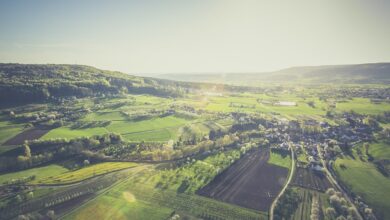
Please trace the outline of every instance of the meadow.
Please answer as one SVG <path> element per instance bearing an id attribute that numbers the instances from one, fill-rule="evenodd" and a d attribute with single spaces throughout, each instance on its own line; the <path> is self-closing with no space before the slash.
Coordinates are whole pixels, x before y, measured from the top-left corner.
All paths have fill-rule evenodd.
<path id="1" fill-rule="evenodd" d="M 386 219 L 390 218 L 390 202 L 388 198 L 390 198 L 390 179 L 386 177 L 381 173 L 377 169 L 371 162 L 363 161 L 358 157 L 356 155 L 355 159 L 348 157 L 340 158 L 336 160 L 334 165 L 334 169 L 339 179 L 354 193 L 361 196 L 375 211 L 381 214 L 382 219 Z"/>
<path id="2" fill-rule="evenodd" d="M 270 153 L 270 157 L 268 161 L 269 164 L 271 164 L 279 166 L 284 167 L 290 170 L 291 168 L 291 157 L 289 153 L 285 154 L 283 154 L 276 152 L 271 151 Z"/>
<path id="3" fill-rule="evenodd" d="M 9 121 L 3 117 L 0 117 L 0 146 L 4 143 L 9 139 L 16 135 L 24 130 L 24 124 L 19 124 L 13 123 Z"/>
<path id="4" fill-rule="evenodd" d="M 379 114 L 388 111 L 390 111 L 390 104 L 388 103 L 384 103 L 376 104 L 372 103 L 369 99 L 365 98 L 354 98 L 351 100 L 349 100 L 345 102 L 340 102 L 336 104 L 336 109 L 339 111 L 352 111 L 362 114 L 372 114 L 370 115 Z"/>

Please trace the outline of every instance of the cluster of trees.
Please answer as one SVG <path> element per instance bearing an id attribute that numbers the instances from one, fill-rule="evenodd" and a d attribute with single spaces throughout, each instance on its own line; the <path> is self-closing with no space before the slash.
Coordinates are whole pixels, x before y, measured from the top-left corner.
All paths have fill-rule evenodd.
<path id="1" fill-rule="evenodd" d="M 88 108 L 84 107 L 59 106 L 61 107 L 53 107 L 49 110 L 45 109 L 38 111 L 31 110 L 29 111 L 23 111 L 19 113 L 15 111 L 10 110 L 5 112 L 9 116 L 11 120 L 13 120 L 17 122 L 28 123 L 31 125 L 37 125 L 54 128 L 63 126 L 67 122 L 71 121 L 75 121 L 83 117 L 92 111 Z"/>
<path id="2" fill-rule="evenodd" d="M 347 219 L 355 220 L 360 219 L 359 214 L 356 209 L 347 202 L 345 198 L 343 198 L 342 193 L 334 190 L 333 188 L 329 188 L 326 192 L 326 193 L 329 197 L 329 202 L 331 206 L 326 209 L 325 212 L 328 217 L 332 219 L 340 219 L 338 220 Z"/>
<path id="3" fill-rule="evenodd" d="M 217 138 L 213 140 L 208 139 L 204 139 L 193 144 L 185 144 L 179 141 L 175 143 L 172 139 L 166 143 L 156 142 L 149 142 L 129 143 L 125 144 L 123 143 L 119 146 L 113 145 L 105 147 L 101 152 L 106 156 L 110 156 L 117 159 L 128 160 L 145 160 L 156 161 L 169 160 L 181 158 L 194 155 L 200 153 L 209 152 L 222 149 L 226 147 L 233 146 L 239 142 L 239 137 L 234 134 L 227 134 L 221 137 Z"/>
<path id="4" fill-rule="evenodd" d="M 64 139 L 38 140 L 27 142 L 21 147 L 9 151 L 0 158 L 0 170 L 5 171 L 30 168 L 55 160 L 68 158 L 75 155 L 89 158 L 104 159 L 104 155 L 98 153 L 98 150 L 113 145 L 117 145 L 122 142 L 122 138 L 120 135 L 111 133 L 112 134 L 106 134 L 99 136 L 95 136 L 87 138 L 79 138 L 70 140 Z"/>
<path id="5" fill-rule="evenodd" d="M 287 188 L 285 192 L 278 202 L 275 208 L 274 213 L 274 218 L 277 219 L 291 219 L 291 218 L 293 214 L 296 210 L 301 202 L 301 198 L 296 190 L 291 188 Z"/>

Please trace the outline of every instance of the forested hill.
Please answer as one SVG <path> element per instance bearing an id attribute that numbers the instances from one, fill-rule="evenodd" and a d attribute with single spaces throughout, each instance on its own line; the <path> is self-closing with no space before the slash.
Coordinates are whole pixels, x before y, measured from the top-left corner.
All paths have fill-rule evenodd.
<path id="1" fill-rule="evenodd" d="M 197 74 L 164 74 L 159 76 L 160 78 L 180 80 L 184 81 L 207 82 L 220 82 L 232 84 L 252 85 L 271 82 L 276 83 L 328 83 L 335 84 L 333 83 L 382 84 L 390 84 L 390 63 L 373 63 L 371 64 L 336 65 L 320 66 L 310 66 L 294 67 L 272 72 L 258 73 L 245 73 Z"/>
<path id="2" fill-rule="evenodd" d="M 78 65 L 47 65 L 13 64 L 0 64 L 0 104 L 14 104 L 32 102 L 41 102 L 47 100 L 74 97 L 82 97 L 104 95 L 113 95 L 122 93 L 143 94 L 149 94 L 157 96 L 167 96 L 174 97 L 180 95 L 182 88 L 174 83 L 168 83 L 162 80 L 132 76 L 122 73 L 102 70 L 88 66 Z"/>

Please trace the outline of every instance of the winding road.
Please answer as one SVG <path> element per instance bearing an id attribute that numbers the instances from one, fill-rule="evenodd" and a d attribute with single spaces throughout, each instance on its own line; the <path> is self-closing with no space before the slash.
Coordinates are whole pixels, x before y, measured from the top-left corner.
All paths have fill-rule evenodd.
<path id="1" fill-rule="evenodd" d="M 284 193 L 291 181 L 295 170 L 295 157 L 293 147 L 290 146 L 291 156 L 292 160 L 291 167 L 291 171 L 287 181 L 286 182 L 285 186 L 282 189 L 273 202 L 270 208 L 269 215 L 269 219 L 272 220 L 274 219 L 274 210 L 279 199 Z"/>

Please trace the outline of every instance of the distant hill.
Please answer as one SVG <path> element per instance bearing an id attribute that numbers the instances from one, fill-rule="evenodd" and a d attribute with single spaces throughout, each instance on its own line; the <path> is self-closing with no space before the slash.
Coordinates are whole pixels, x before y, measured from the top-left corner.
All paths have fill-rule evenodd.
<path id="1" fill-rule="evenodd" d="M 113 95 L 122 93 L 141 94 L 148 94 L 158 96 L 167 96 L 174 97 L 179 95 L 180 90 L 175 84 L 165 80 L 139 77 L 118 72 L 102 70 L 93 67 L 80 65 L 56 65 L 52 64 L 48 65 L 28 64 L 0 64 L 0 105 L 25 103 L 34 102 L 41 102 L 60 98 L 75 97 L 82 97 L 108 95 Z"/>
<path id="2" fill-rule="evenodd" d="M 294 67 L 272 72 L 256 73 L 245 73 L 197 74 L 163 74 L 158 76 L 159 78 L 170 79 L 185 81 L 223 83 L 246 85 L 254 85 L 260 83 L 268 83 L 266 82 L 280 83 L 342 83 L 377 84 L 390 84 L 390 63 L 373 63 L 371 64 L 336 65 L 318 66 L 310 66 Z"/>
<path id="3" fill-rule="evenodd" d="M 0 64 L 0 107 L 22 104 L 60 100 L 63 98 L 74 98 L 105 96 L 114 96 L 120 94 L 145 94 L 162 97 L 178 97 L 197 90 L 202 89 L 217 91 L 221 90 L 228 91 L 246 91 L 259 89 L 243 86 L 230 86 L 219 84 L 182 82 L 171 80 L 134 76 L 120 72 L 103 70 L 89 66 L 81 65 L 53 64 Z"/>

